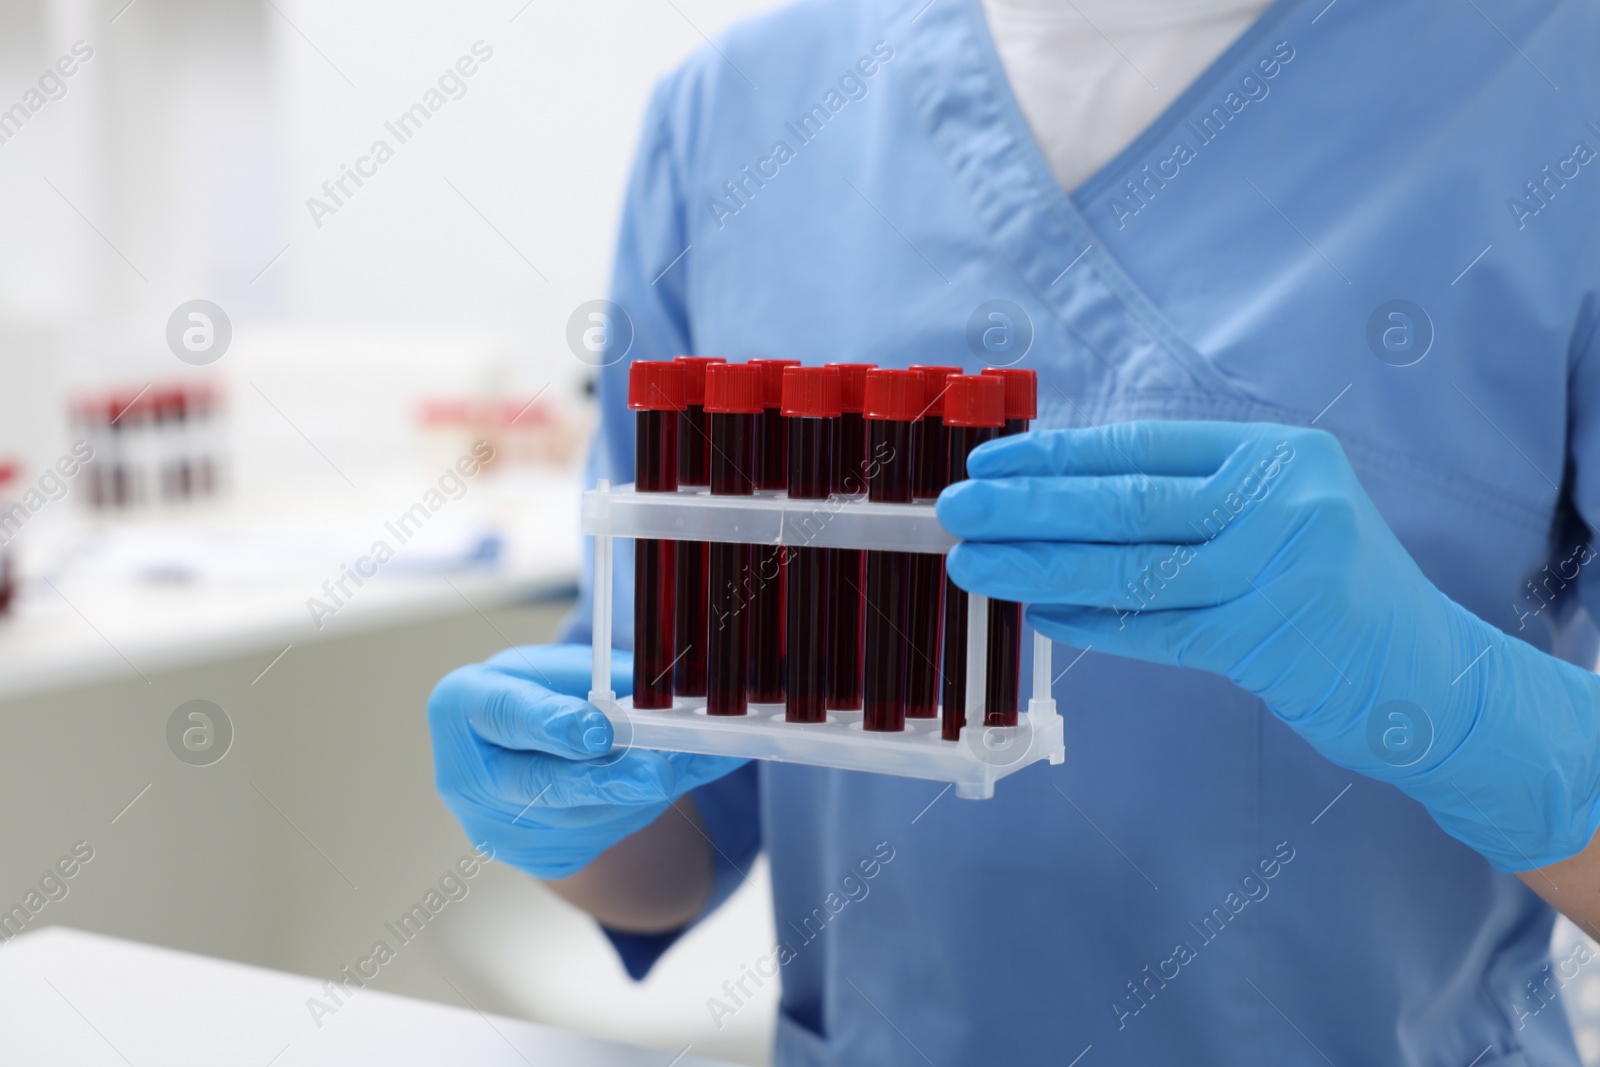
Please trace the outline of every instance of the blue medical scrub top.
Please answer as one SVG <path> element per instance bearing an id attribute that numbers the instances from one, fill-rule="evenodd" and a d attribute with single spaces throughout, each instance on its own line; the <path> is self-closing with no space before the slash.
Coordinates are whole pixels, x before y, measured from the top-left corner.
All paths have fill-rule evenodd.
<path id="1" fill-rule="evenodd" d="M 1600 6 L 1575 0 L 1281 0 L 1126 150 L 1071 196 L 1058 188 L 1017 107 L 976 0 L 809 0 L 737 26 L 665 79 L 652 99 L 627 199 L 612 296 L 632 321 L 630 360 L 692 353 L 805 360 L 1024 366 L 1039 372 L 1040 427 L 1074 426 L 1137 418 L 1271 420 L 1334 432 L 1395 533 L 1442 591 L 1510 634 L 1585 663 L 1593 651 L 1581 604 L 1594 573 L 1578 550 L 1597 511 L 1600 266 Z M 1578 1062 L 1562 1009 L 1531 991 L 1560 985 L 1546 958 L 1553 913 L 1514 877 L 1497 873 L 1398 791 L 1328 763 L 1251 697 L 1218 677 L 1057 647 L 1055 695 L 1067 721 L 1064 766 L 1035 765 L 1000 783 L 993 800 L 965 801 L 927 781 L 756 763 L 696 795 L 718 849 L 720 898 L 763 848 L 771 860 L 782 979 L 778 1064 L 975 1064 L 1546 1065 Z M 602 422 L 591 475 L 629 481 L 633 454 L 624 359 L 601 372 Z M 631 971 L 641 974 L 672 939 L 613 936 Z M 621 552 L 615 619 L 631 619 L 629 553 Z M 738 1005 L 721 986 L 705 990 L 709 1011 Z M 587 641 L 586 607 L 569 632 Z"/>

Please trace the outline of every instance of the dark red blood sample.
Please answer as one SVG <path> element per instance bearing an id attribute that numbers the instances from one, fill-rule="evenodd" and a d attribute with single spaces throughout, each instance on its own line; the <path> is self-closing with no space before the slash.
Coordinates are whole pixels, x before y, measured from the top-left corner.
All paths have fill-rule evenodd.
<path id="1" fill-rule="evenodd" d="M 1037 418 L 1037 376 L 1035 371 L 1015 368 L 987 368 L 982 371 L 983 375 L 1001 379 L 1005 384 L 1005 436 L 1028 431 L 1030 422 Z"/>
<path id="2" fill-rule="evenodd" d="M 827 707 L 832 710 L 850 710 L 862 707 L 862 679 L 864 650 L 863 617 L 865 554 L 861 550 L 831 549 L 829 571 L 831 615 L 828 628 L 827 687 Z M 839 372 L 841 385 L 841 415 L 835 422 L 833 494 L 852 496 L 866 493 L 867 439 L 863 410 L 866 374 L 875 368 L 874 364 L 832 363 L 827 366 Z"/>
<path id="3" fill-rule="evenodd" d="M 707 715 L 745 715 L 748 709 L 747 674 L 749 647 L 749 610 L 752 585 L 750 545 L 713 541 L 709 551 L 709 610 L 707 660 Z M 709 489 L 712 495 L 753 495 L 755 415 L 760 411 L 757 369 L 746 365 L 717 364 L 707 368 L 705 401 L 710 439 Z"/>
<path id="4" fill-rule="evenodd" d="M 783 702 L 785 691 L 785 554 L 782 546 L 751 546 L 753 586 L 750 609 L 750 657 L 748 681 L 749 699 L 757 703 Z M 799 360 L 755 359 L 748 363 L 757 369 L 760 412 L 756 417 L 754 488 L 765 491 L 784 490 L 787 479 L 787 431 L 781 409 L 784 370 L 801 365 Z"/>
<path id="5" fill-rule="evenodd" d="M 786 649 L 787 686 L 785 718 L 790 722 L 811 723 L 826 722 L 828 635 L 830 621 L 830 550 L 801 545 L 788 548 L 787 560 L 788 591 Z M 840 412 L 839 373 L 831 368 L 795 368 L 785 371 L 782 410 L 788 427 L 788 497 L 793 500 L 825 500 L 832 487 L 835 425 Z"/>
<path id="6" fill-rule="evenodd" d="M 999 435 L 1004 423 L 1004 384 L 997 378 L 975 376 L 949 379 L 943 417 L 948 437 L 949 457 L 948 482 L 966 479 L 966 459 L 975 448 Z M 942 724 L 941 737 L 946 740 L 958 741 L 966 713 L 968 618 L 968 593 L 947 580 L 944 584 L 944 624 Z"/>
<path id="7" fill-rule="evenodd" d="M 909 652 L 908 631 L 909 594 L 913 557 L 910 553 L 869 550 L 866 554 L 865 664 L 863 690 L 863 729 L 870 731 L 902 731 L 905 727 L 905 682 Z M 909 503 L 912 499 L 912 429 L 923 407 L 923 375 L 911 370 L 873 370 L 867 376 L 863 413 L 867 421 L 869 442 L 868 500 L 878 503 Z"/>
<path id="8" fill-rule="evenodd" d="M 16 582 L 12 553 L 7 545 L 0 545 L 0 616 L 8 613 L 15 594 Z M 16 485 L 20 479 L 21 467 L 14 461 L 0 462 L 0 509 L 15 505 L 13 496 Z"/>
<path id="9" fill-rule="evenodd" d="M 1022 624 L 1022 606 L 1015 602 L 991 600 L 989 606 L 985 726 L 1014 726 L 1018 723 L 1020 663 Z M 1037 377 L 1035 371 L 1012 368 L 986 368 L 982 375 L 999 378 L 1004 386 L 1005 424 L 1000 436 L 1026 432 L 1031 421 L 1037 417 Z"/>
<path id="10" fill-rule="evenodd" d="M 940 648 L 943 602 L 944 560 L 942 555 L 924 553 L 912 556 L 907 635 L 909 647 L 905 686 L 906 717 L 910 718 L 936 718 L 940 694 Z M 958 367 L 913 365 L 910 369 L 924 375 L 924 396 L 920 416 L 913 428 L 913 498 L 919 500 L 934 500 L 947 483 L 948 465 L 946 434 L 942 419 L 947 378 L 961 375 Z"/>
<path id="11" fill-rule="evenodd" d="M 680 542 L 676 550 L 676 616 L 674 624 L 674 693 L 683 696 L 704 696 L 706 692 L 707 605 L 709 546 L 703 542 Z M 681 488 L 695 489 L 709 486 L 709 435 L 704 408 L 706 367 L 727 362 L 719 357 L 678 356 L 676 361 L 684 366 L 686 404 L 679 418 L 678 484 Z"/>
<path id="12" fill-rule="evenodd" d="M 756 490 L 784 490 L 787 482 L 787 433 L 784 417 L 781 411 L 784 375 L 788 368 L 801 366 L 800 361 L 783 359 L 754 359 L 749 361 L 750 366 L 757 368 L 759 376 L 759 400 L 762 409 L 758 416 L 754 480 Z"/>
<path id="13" fill-rule="evenodd" d="M 670 708 L 673 702 L 671 674 L 673 663 L 674 575 L 675 541 L 638 538 L 635 544 L 634 651 L 633 704 L 640 709 Z M 684 405 L 683 367 L 674 363 L 637 361 L 630 366 L 629 407 L 636 412 L 635 485 L 636 492 L 668 493 L 677 491 L 678 416 Z"/>
<path id="14" fill-rule="evenodd" d="M 921 413 L 914 430 L 913 497 L 918 500 L 935 499 L 944 485 L 948 470 L 948 454 L 945 446 L 946 434 L 942 419 L 947 378 L 961 376 L 961 368 L 944 366 L 914 365 L 909 368 L 922 374 L 924 378 L 924 397 Z"/>

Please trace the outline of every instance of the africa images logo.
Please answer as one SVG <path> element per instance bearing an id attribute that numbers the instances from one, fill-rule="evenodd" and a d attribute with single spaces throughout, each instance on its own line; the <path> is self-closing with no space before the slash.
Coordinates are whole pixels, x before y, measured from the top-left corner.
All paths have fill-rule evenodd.
<path id="1" fill-rule="evenodd" d="M 1143 166 L 1130 178 L 1123 182 L 1122 193 L 1113 192 L 1107 199 L 1108 208 L 1119 230 L 1125 229 L 1128 219 L 1138 215 L 1171 182 L 1181 175 L 1184 168 L 1199 158 L 1200 150 L 1215 140 L 1252 104 L 1264 101 L 1270 93 L 1270 83 L 1298 54 L 1287 40 L 1275 43 L 1270 55 L 1260 58 L 1217 103 L 1182 124 L 1193 136 L 1193 144 L 1182 136 L 1175 139 L 1169 154 Z"/>

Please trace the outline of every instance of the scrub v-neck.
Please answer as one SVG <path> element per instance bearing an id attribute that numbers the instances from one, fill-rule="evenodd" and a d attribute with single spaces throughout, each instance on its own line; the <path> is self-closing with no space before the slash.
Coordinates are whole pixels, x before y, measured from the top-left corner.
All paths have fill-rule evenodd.
<path id="1" fill-rule="evenodd" d="M 1129 372 L 1148 377 L 1155 352 L 1176 363 L 1192 381 L 1199 396 L 1169 382 L 1158 388 L 1133 387 L 1194 401 L 1210 398 L 1232 411 L 1273 408 L 1224 375 L 1180 335 L 1162 311 L 1123 270 L 1078 206 L 1100 195 L 1137 160 L 1141 159 L 1303 0 L 1277 0 L 1128 145 L 1069 195 L 1056 181 L 1024 117 L 993 42 L 979 0 L 887 0 L 886 21 L 894 34 L 911 39 L 902 51 L 913 103 L 954 175 L 1004 258 L 1077 340 L 1112 372 L 1107 385 L 1115 389 Z"/>

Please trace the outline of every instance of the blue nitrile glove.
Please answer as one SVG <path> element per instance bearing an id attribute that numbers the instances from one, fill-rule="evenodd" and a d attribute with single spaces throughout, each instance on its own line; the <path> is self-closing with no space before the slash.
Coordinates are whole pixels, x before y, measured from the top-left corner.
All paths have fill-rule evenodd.
<path id="1" fill-rule="evenodd" d="M 483 663 L 460 668 L 445 676 L 433 690 L 428 707 L 438 791 L 474 843 L 492 845 L 494 857 L 541 878 L 554 879 L 575 873 L 608 848 L 654 821 L 678 796 L 739 768 L 744 759 L 632 749 L 614 751 L 611 722 L 584 698 L 591 685 L 591 651 L 585 644 L 511 647 Z M 612 652 L 612 686 L 621 696 L 631 692 L 631 655 Z"/>
<path id="2" fill-rule="evenodd" d="M 938 516 L 963 541 L 948 556 L 949 577 L 970 592 L 1031 603 L 1026 617 L 1042 633 L 1073 646 L 1218 673 L 1250 692 L 1333 762 L 1395 785 L 1425 805 L 1441 826 L 1507 872 L 1543 866 L 1574 855 L 1588 844 L 1600 819 L 1600 678 L 1503 634 L 1450 600 L 1427 580 L 1385 523 L 1357 479 L 1335 438 L 1321 431 L 1267 424 L 1139 422 L 1011 437 L 984 445 L 967 461 L 971 479 L 943 491 Z"/>

